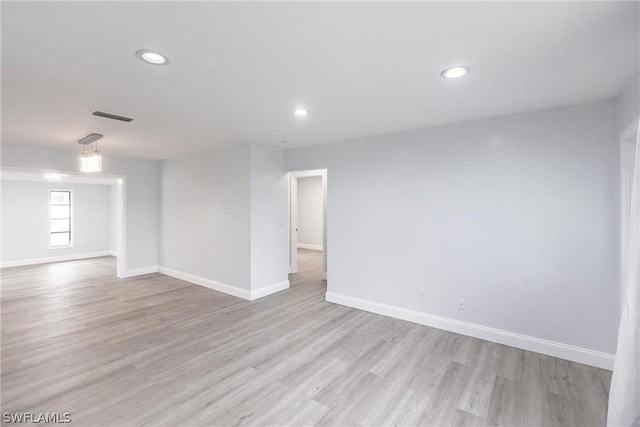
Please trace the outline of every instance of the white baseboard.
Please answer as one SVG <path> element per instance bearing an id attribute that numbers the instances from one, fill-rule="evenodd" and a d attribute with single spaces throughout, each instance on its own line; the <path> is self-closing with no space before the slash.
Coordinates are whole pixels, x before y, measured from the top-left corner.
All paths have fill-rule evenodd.
<path id="1" fill-rule="evenodd" d="M 158 272 L 158 266 L 150 266 L 146 267 L 132 269 L 129 269 L 125 270 L 124 274 L 120 275 L 117 276 L 120 278 L 128 278 L 147 274 L 156 273 Z"/>
<path id="2" fill-rule="evenodd" d="M 159 273 L 202 286 L 206 287 L 213 290 L 251 301 L 258 299 L 289 288 L 290 286 L 289 281 L 286 280 L 249 291 L 238 287 L 198 276 L 188 273 L 160 266 L 156 268 Z"/>
<path id="3" fill-rule="evenodd" d="M 169 276 L 218 291 L 224 293 L 244 299 L 251 300 L 251 293 L 250 291 L 202 277 L 176 270 L 160 266 L 158 272 Z"/>
<path id="4" fill-rule="evenodd" d="M 334 293 L 326 292 L 326 301 L 335 303 L 403 320 L 486 340 L 514 347 L 605 369 L 612 370 L 615 356 L 611 354 L 565 344 L 466 322 L 394 306 Z"/>
<path id="5" fill-rule="evenodd" d="M 39 258 L 26 259 L 0 262 L 0 268 L 4 268 L 39 264 L 56 262 L 77 260 L 107 256 L 115 256 L 115 254 L 110 251 L 99 251 L 95 252 L 92 252 L 76 254 L 63 255 Z"/>
<path id="6" fill-rule="evenodd" d="M 306 249 L 320 251 L 324 250 L 322 245 L 307 244 L 303 243 L 298 243 L 296 247 L 302 249 Z"/>
<path id="7" fill-rule="evenodd" d="M 255 289 L 250 292 L 250 300 L 255 300 L 280 291 L 284 290 L 289 289 L 290 285 L 289 280 L 285 280 L 280 282 L 270 285 Z"/>

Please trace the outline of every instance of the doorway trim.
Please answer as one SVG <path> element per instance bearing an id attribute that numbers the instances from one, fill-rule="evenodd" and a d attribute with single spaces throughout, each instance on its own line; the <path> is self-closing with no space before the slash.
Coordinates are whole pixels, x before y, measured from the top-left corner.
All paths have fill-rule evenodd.
<path id="1" fill-rule="evenodd" d="M 298 214 L 297 203 L 297 186 L 299 178 L 311 177 L 318 176 L 322 177 L 323 207 L 323 227 L 322 236 L 323 258 L 323 266 L 322 270 L 323 280 L 327 280 L 327 254 L 328 250 L 327 239 L 327 169 L 317 169 L 313 170 L 293 171 L 289 172 L 289 241 L 290 263 L 290 273 L 297 273 L 297 232 L 296 227 Z"/>
<path id="2" fill-rule="evenodd" d="M 634 168 L 639 120 L 635 120 L 620 133 L 620 281 L 620 301 L 621 305 L 624 293 L 625 285 L 624 281 L 626 276 L 626 263 L 629 228 L 629 212 L 631 204 L 631 196 Z"/>

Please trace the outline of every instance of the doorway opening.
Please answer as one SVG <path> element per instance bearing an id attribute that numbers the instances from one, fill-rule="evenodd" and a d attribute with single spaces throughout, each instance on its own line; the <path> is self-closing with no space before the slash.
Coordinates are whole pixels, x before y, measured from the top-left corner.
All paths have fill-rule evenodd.
<path id="1" fill-rule="evenodd" d="M 114 274 L 118 277 L 126 277 L 125 252 L 125 221 L 124 217 L 125 177 L 117 175 L 86 175 L 71 171 L 45 170 L 11 167 L 1 167 L 3 191 L 3 231 L 11 230 L 12 237 L 6 240 L 13 245 L 3 245 L 0 267 L 13 267 L 76 260 L 106 256 L 113 256 L 117 259 L 102 264 L 115 266 Z"/>
<path id="2" fill-rule="evenodd" d="M 320 170 L 297 171 L 289 173 L 290 181 L 290 273 L 290 282 L 292 286 L 313 283 L 326 286 L 327 274 L 327 238 L 326 215 L 327 187 L 327 172 L 325 168 Z"/>

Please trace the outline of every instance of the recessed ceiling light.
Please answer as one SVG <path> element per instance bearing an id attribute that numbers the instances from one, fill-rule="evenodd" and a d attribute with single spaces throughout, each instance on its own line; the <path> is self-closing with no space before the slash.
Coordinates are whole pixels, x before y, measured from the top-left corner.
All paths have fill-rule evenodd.
<path id="1" fill-rule="evenodd" d="M 446 69 L 441 73 L 441 77 L 448 79 L 453 79 L 461 77 L 469 73 L 470 69 L 470 67 L 466 66 L 454 66 L 456 67 L 451 67 Z"/>
<path id="2" fill-rule="evenodd" d="M 154 50 L 148 49 L 141 49 L 136 52 L 136 56 L 142 60 L 148 63 L 155 65 L 165 65 L 169 63 L 169 58 L 162 54 Z"/>
<path id="3" fill-rule="evenodd" d="M 304 117 L 309 115 L 309 110 L 308 110 L 305 108 L 296 108 L 293 112 L 294 115 L 298 117 Z"/>

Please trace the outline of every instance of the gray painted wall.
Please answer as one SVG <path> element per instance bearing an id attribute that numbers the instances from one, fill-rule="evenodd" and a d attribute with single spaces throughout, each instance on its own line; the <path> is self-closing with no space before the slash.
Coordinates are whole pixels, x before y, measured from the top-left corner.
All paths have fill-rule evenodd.
<path id="1" fill-rule="evenodd" d="M 163 161 L 161 166 L 160 183 L 160 263 L 164 267 L 247 290 L 253 290 L 287 280 L 288 266 L 288 180 L 283 168 L 282 150 L 251 144 Z"/>
<path id="2" fill-rule="evenodd" d="M 285 151 L 286 170 L 328 169 L 328 200 L 327 205 L 329 292 L 425 312 L 531 336 L 610 353 L 615 353 L 618 312 L 618 260 L 619 256 L 618 157 L 615 106 L 612 100 L 595 103 L 470 122 Z M 457 298 L 465 298 L 465 311 L 457 310 Z M 428 303 L 419 303 L 419 292 L 426 291 Z"/>
<path id="3" fill-rule="evenodd" d="M 618 133 L 622 131 L 636 120 L 637 120 L 640 115 L 640 75 L 638 75 L 626 85 L 616 99 L 616 109 L 617 125 Z"/>
<path id="4" fill-rule="evenodd" d="M 323 242 L 323 200 L 322 177 L 317 176 L 312 177 L 298 178 L 297 184 L 298 194 L 298 244 L 303 244 L 323 247 Z"/>
<path id="5" fill-rule="evenodd" d="M 251 246 L 250 213 L 251 193 L 251 147 L 246 145 L 168 160 L 161 162 L 160 175 L 160 265 L 172 269 L 248 290 L 251 288 Z"/>
<path id="6" fill-rule="evenodd" d="M 265 146 L 251 145 L 252 156 L 251 163 L 251 274 L 252 290 L 282 282 L 288 279 L 289 266 L 288 193 L 288 177 L 284 170 L 284 160 L 282 150 Z"/>
<path id="7" fill-rule="evenodd" d="M 126 268 L 131 269 L 157 266 L 158 199 L 158 162 L 156 161 L 104 155 L 103 160 L 103 173 L 125 176 Z M 57 150 L 44 148 L 2 143 L 1 166 L 74 173 L 78 172 L 78 152 Z"/>
<path id="8" fill-rule="evenodd" d="M 113 250 L 110 246 L 110 237 L 112 233 L 110 214 L 110 185 L 72 184 L 2 180 L 2 262 L 72 255 Z M 74 246 L 70 248 L 49 248 L 49 190 L 73 190 L 72 201 L 73 238 Z"/>

